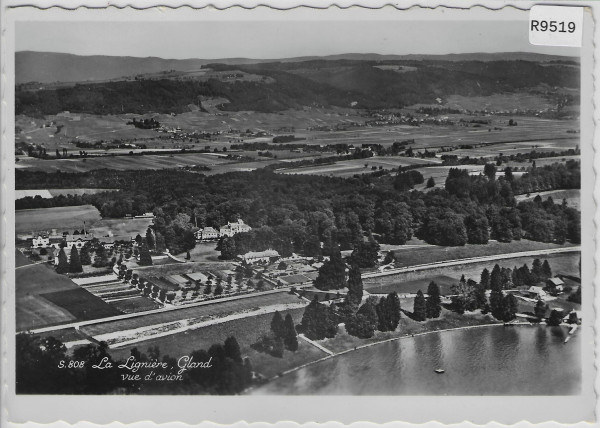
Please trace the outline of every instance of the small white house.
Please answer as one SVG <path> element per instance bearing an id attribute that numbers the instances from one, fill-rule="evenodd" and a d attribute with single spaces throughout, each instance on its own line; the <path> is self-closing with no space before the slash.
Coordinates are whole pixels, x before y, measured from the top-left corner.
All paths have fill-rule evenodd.
<path id="1" fill-rule="evenodd" d="M 528 290 L 528 291 L 532 296 L 533 298 L 544 299 L 547 295 L 547 294 L 543 289 L 542 287 L 538 286 L 531 286 Z"/>
<path id="2" fill-rule="evenodd" d="M 564 285 L 564 284 L 563 280 L 557 277 L 552 277 L 554 278 L 550 278 L 547 282 L 549 286 L 553 286 L 555 287 L 557 291 L 563 291 Z"/>

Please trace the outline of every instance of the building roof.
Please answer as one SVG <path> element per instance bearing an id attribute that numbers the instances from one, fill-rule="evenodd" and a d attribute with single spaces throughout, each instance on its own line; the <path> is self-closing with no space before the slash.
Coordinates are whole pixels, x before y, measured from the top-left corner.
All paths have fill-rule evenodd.
<path id="1" fill-rule="evenodd" d="M 202 273 L 200 272 L 195 272 L 186 274 L 184 275 L 194 281 L 206 282 L 208 279 L 208 277 Z"/>
<path id="2" fill-rule="evenodd" d="M 550 282 L 554 285 L 556 286 L 560 285 L 564 285 L 564 284 L 563 280 L 557 277 L 553 277 L 555 278 L 550 278 L 549 281 Z"/>
<path id="3" fill-rule="evenodd" d="M 542 287 L 538 286 L 531 286 L 528 290 L 528 291 L 533 293 L 537 293 L 541 294 L 541 293 L 545 294 L 545 292 Z"/>
<path id="4" fill-rule="evenodd" d="M 260 258 L 269 257 L 279 257 L 279 253 L 277 251 L 270 249 L 260 252 L 249 252 L 243 255 L 243 258 L 246 259 Z"/>

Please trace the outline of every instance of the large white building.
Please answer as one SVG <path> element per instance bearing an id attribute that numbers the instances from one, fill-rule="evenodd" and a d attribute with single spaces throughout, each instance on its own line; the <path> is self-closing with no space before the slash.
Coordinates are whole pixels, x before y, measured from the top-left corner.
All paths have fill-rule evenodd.
<path id="1" fill-rule="evenodd" d="M 226 236 L 230 237 L 238 233 L 247 232 L 251 230 L 250 226 L 246 225 L 242 219 L 239 219 L 235 222 L 230 222 L 226 225 L 221 227 L 219 232 L 221 237 Z"/>
<path id="2" fill-rule="evenodd" d="M 201 241 L 208 241 L 218 239 L 220 235 L 219 233 L 220 232 L 215 229 L 211 227 L 203 227 L 205 228 L 199 230 L 195 232 L 195 236 L 196 240 Z"/>

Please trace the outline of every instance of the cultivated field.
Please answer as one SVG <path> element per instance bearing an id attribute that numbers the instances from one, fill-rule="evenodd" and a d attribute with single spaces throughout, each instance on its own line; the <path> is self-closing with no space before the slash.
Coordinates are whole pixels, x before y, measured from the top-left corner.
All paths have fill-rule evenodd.
<path id="1" fill-rule="evenodd" d="M 538 110 L 554 108 L 555 104 L 542 96 L 534 94 L 515 93 L 513 94 L 496 94 L 488 96 L 471 96 L 467 97 L 458 95 L 454 95 L 448 96 L 444 107 L 448 108 L 469 110 L 472 111 L 478 110 L 497 111 L 511 111 L 515 109 L 524 110 Z"/>
<path id="2" fill-rule="evenodd" d="M 279 172 L 287 174 L 314 175 L 321 175 L 341 177 L 346 177 L 358 174 L 369 173 L 379 169 L 388 170 L 396 169 L 401 166 L 407 166 L 417 164 L 425 164 L 429 163 L 433 165 L 442 163 L 440 159 L 423 159 L 397 156 L 399 157 L 373 157 L 365 159 L 358 159 L 339 161 L 334 164 L 303 167 L 290 169 L 284 169 Z"/>
<path id="3" fill-rule="evenodd" d="M 64 207 L 33 209 L 16 211 L 15 216 L 15 227 L 17 233 L 55 229 L 62 231 L 66 231 L 74 228 L 78 229 L 83 228 L 83 220 L 89 226 L 100 219 L 100 214 L 98 210 L 91 205 L 81 205 L 83 206 Z"/>
<path id="4" fill-rule="evenodd" d="M 44 160 L 23 156 L 18 164 L 20 168 L 25 168 L 36 170 L 51 172 L 59 170 L 63 172 L 83 172 L 98 169 L 108 168 L 118 170 L 134 170 L 176 168 L 188 166 L 207 166 L 210 168 L 223 164 L 232 162 L 223 157 L 211 154 L 199 153 L 192 153 L 188 154 L 153 155 L 133 156 L 112 156 L 92 157 L 85 159 L 52 159 Z"/>
<path id="5" fill-rule="evenodd" d="M 65 276 L 56 273 L 53 268 L 43 264 L 30 265 L 15 270 L 16 280 L 15 284 L 16 304 L 16 330 L 20 330 L 36 328 L 81 319 L 90 319 L 119 314 L 120 312 L 113 308 L 105 302 L 82 289 Z M 22 260 L 16 266 L 24 264 L 23 255 L 17 251 L 17 260 Z"/>

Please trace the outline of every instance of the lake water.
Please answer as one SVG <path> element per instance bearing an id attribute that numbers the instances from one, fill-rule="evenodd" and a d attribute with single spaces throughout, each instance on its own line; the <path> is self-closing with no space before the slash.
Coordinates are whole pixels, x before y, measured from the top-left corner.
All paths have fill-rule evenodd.
<path id="1" fill-rule="evenodd" d="M 502 327 L 496 326 L 429 334 L 381 344 L 359 350 L 315 364 L 286 375 L 252 391 L 252 394 L 329 395 L 567 395 L 579 393 L 581 382 L 581 339 L 577 331 L 566 344 L 567 329 L 559 327 L 529 326 Z M 434 370 L 439 368 L 444 369 L 445 374 L 437 374 Z"/>

